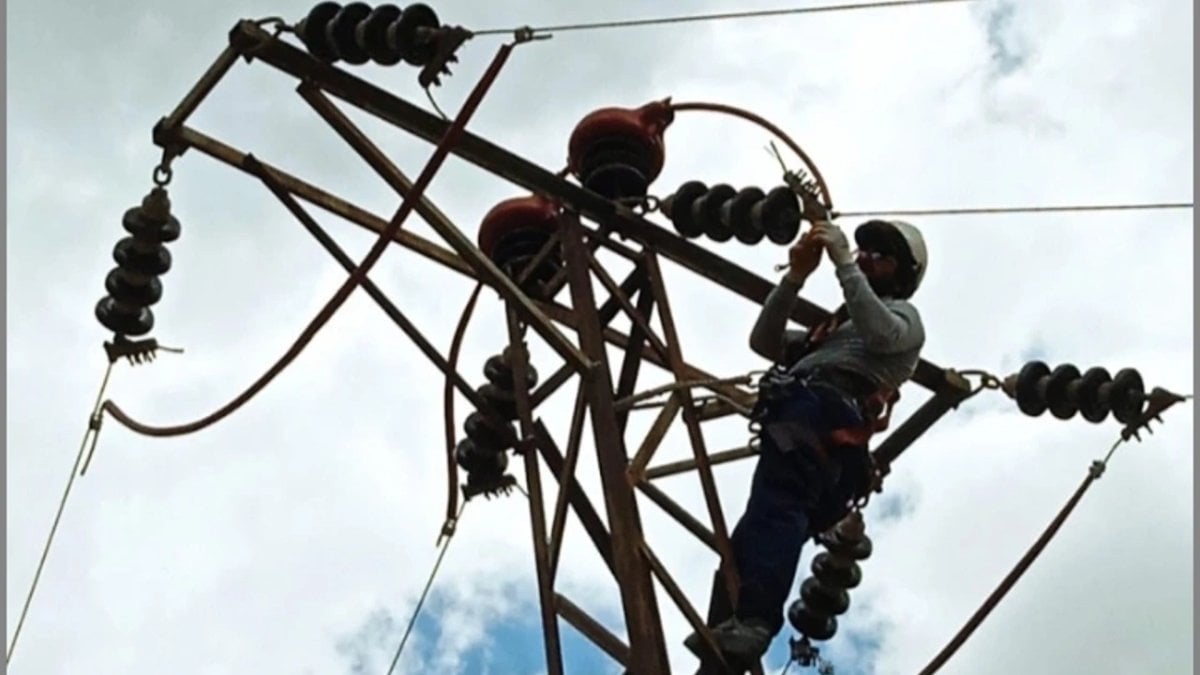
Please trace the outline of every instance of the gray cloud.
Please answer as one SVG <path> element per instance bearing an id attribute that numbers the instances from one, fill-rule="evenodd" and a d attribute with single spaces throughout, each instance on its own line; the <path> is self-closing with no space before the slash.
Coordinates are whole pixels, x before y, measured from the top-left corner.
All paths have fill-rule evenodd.
<path id="1" fill-rule="evenodd" d="M 1011 3 L 999 2 L 987 13 L 986 24 L 987 41 L 991 51 L 993 73 L 1000 77 L 1011 74 L 1023 66 L 1029 58 L 1030 48 L 1020 42 L 1020 36 L 1014 35 L 1012 29 L 1017 6 Z"/>

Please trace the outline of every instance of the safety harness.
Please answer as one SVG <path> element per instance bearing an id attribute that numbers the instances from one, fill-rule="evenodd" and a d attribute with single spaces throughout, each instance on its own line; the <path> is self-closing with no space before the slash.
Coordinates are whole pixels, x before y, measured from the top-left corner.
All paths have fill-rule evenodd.
<path id="1" fill-rule="evenodd" d="M 861 426 L 836 428 L 829 433 L 829 438 L 835 445 L 866 446 L 874 434 L 886 430 L 889 426 L 892 409 L 900 397 L 899 390 L 891 387 L 881 385 L 864 396 L 857 396 L 862 407 L 864 422 Z M 831 317 L 816 326 L 809 332 L 797 353 L 789 360 L 792 365 L 821 345 L 832 332 L 850 318 L 847 309 L 843 304 Z"/>

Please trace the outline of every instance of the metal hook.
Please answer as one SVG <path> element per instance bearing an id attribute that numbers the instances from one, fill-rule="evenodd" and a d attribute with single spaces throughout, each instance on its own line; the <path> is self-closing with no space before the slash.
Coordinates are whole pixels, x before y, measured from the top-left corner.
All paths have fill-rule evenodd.
<path id="1" fill-rule="evenodd" d="M 274 30 L 272 38 L 277 38 L 281 33 L 288 32 L 295 33 L 295 26 L 288 23 L 282 18 L 277 16 L 273 16 L 260 19 L 254 22 L 254 24 L 261 27 L 271 26 Z"/>
<path id="2" fill-rule="evenodd" d="M 973 388 L 967 396 L 972 396 L 980 392 L 985 389 L 992 390 L 1000 390 L 1004 387 L 1002 379 L 989 372 L 979 369 L 968 369 L 966 370 L 957 371 L 957 374 L 963 377 L 980 377 L 980 383 Z"/>
<path id="3" fill-rule="evenodd" d="M 155 167 L 152 173 L 152 182 L 158 187 L 164 187 L 168 185 L 173 177 L 173 173 L 168 160 Z"/>

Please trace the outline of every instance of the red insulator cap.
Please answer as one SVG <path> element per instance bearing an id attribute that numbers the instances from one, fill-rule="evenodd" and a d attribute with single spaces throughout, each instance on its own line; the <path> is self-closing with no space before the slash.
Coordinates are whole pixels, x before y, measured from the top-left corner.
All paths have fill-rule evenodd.
<path id="1" fill-rule="evenodd" d="M 478 245 L 482 252 L 490 258 L 498 242 L 506 235 L 515 231 L 533 229 L 551 232 L 557 227 L 560 208 L 558 204 L 540 195 L 532 195 L 524 197 L 510 198 L 495 205 L 484 217 L 480 226 L 477 239 Z"/>
<path id="2" fill-rule="evenodd" d="M 662 169 L 665 157 L 663 134 L 675 117 L 669 97 L 659 101 L 654 101 L 635 109 L 612 107 L 599 109 L 587 115 L 578 123 L 569 140 L 568 167 L 577 177 L 582 169 L 583 160 L 590 148 L 598 142 L 615 137 L 632 141 L 645 148 L 649 162 L 647 179 L 653 180 Z"/>

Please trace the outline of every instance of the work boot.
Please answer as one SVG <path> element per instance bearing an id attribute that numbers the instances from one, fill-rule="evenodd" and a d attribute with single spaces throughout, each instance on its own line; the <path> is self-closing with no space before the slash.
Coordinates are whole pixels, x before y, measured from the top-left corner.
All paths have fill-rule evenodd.
<path id="1" fill-rule="evenodd" d="M 712 629 L 714 641 L 730 665 L 747 667 L 760 659 L 769 647 L 772 635 L 765 623 L 753 619 L 741 620 L 736 617 L 731 617 Z M 707 649 L 700 633 L 694 632 L 684 640 L 685 647 L 702 659 Z"/>

